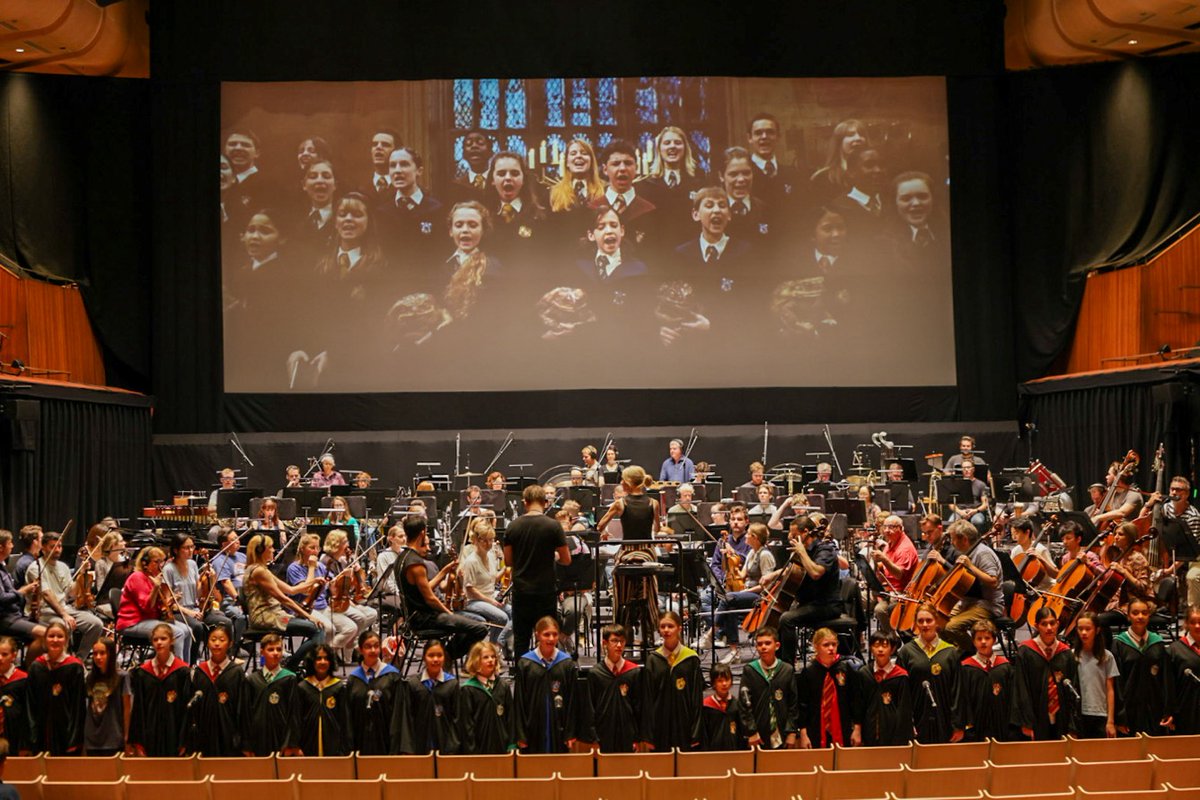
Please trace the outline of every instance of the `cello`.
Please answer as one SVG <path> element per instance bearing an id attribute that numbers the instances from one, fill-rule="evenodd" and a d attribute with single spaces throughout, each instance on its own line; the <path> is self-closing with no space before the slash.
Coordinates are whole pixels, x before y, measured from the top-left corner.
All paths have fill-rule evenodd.
<path id="1" fill-rule="evenodd" d="M 1123 573 L 1114 569 L 1122 557 L 1140 544 L 1153 538 L 1155 534 L 1147 534 L 1133 540 L 1129 546 L 1110 562 L 1109 566 L 1094 581 L 1086 595 L 1079 603 L 1079 612 L 1072 615 L 1071 619 L 1064 625 L 1060 623 L 1063 636 L 1068 635 L 1073 631 L 1080 612 L 1087 611 L 1098 613 L 1103 611 L 1113 597 L 1117 596 L 1127 579 Z"/>
<path id="2" fill-rule="evenodd" d="M 782 614 L 791 607 L 802 584 L 809 573 L 796 561 L 798 553 L 794 550 L 780 574 L 769 588 L 765 588 L 755 606 L 746 616 L 741 624 L 741 629 L 753 635 L 764 626 L 778 627 Z M 829 538 L 828 521 L 826 518 L 811 531 L 814 537 Z M 792 547 L 804 547 L 802 539 Z"/>
<path id="3" fill-rule="evenodd" d="M 1027 552 L 1023 552 L 1014 562 L 1020 573 L 1020 577 L 1024 584 L 1032 589 L 1040 584 L 1047 576 L 1046 566 L 1042 560 L 1035 555 L 1036 549 L 1048 532 L 1058 521 L 1058 514 L 1053 514 L 1041 527 L 1037 536 L 1031 543 L 1030 548 Z M 1009 617 L 1014 620 L 1019 619 L 1025 615 L 1028 598 L 1026 594 L 1017 591 L 1014 595 L 1009 613 Z"/>
<path id="4" fill-rule="evenodd" d="M 894 631 L 914 630 L 917 610 L 936 589 L 947 575 L 948 569 L 943 560 L 935 559 L 928 555 L 925 560 L 921 563 L 901 595 L 892 597 L 897 601 L 891 611 L 890 623 Z"/>
<path id="5" fill-rule="evenodd" d="M 928 603 L 934 607 L 937 616 L 942 620 L 943 624 L 951 618 L 954 607 L 965 598 L 977 581 L 975 574 L 971 570 L 970 556 L 993 535 L 1002 529 L 1003 521 L 1001 518 L 987 533 L 980 537 L 965 555 L 969 563 L 958 564 L 946 575 L 929 598 Z"/>

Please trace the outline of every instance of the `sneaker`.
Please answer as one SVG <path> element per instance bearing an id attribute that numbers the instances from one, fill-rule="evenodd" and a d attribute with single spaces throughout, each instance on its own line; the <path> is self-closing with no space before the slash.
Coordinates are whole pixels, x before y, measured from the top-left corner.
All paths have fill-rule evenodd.
<path id="1" fill-rule="evenodd" d="M 729 653 L 728 653 L 720 659 L 720 663 L 726 665 L 740 663 L 741 660 L 739 650 L 736 648 L 732 648 Z"/>
<path id="2" fill-rule="evenodd" d="M 711 649 L 713 645 L 714 635 L 713 629 L 709 629 L 700 640 L 698 644 L 698 650 L 706 650 Z"/>
<path id="3" fill-rule="evenodd" d="M 715 643 L 715 647 L 721 649 L 727 648 L 730 646 L 728 640 L 723 635 L 717 639 Z"/>

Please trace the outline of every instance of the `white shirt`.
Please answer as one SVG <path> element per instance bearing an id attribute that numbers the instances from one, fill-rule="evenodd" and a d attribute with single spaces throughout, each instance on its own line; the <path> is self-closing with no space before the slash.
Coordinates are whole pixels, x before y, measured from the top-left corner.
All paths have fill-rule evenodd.
<path id="1" fill-rule="evenodd" d="M 770 160 L 763 159 L 759 155 L 755 154 L 751 156 L 752 162 L 757 166 L 759 170 L 765 173 L 767 172 L 766 166 L 770 164 L 775 175 L 778 174 L 778 164 L 776 159 L 773 155 Z"/>
<path id="2" fill-rule="evenodd" d="M 723 234 L 720 240 L 716 242 L 709 242 L 702 234 L 699 238 L 699 244 L 702 259 L 706 257 L 707 251 L 709 247 L 715 247 L 717 251 L 718 259 L 723 256 L 724 250 L 728 244 L 730 238 L 727 234 Z"/>
<path id="3" fill-rule="evenodd" d="M 251 266 L 252 272 L 260 268 L 260 267 L 273 261 L 278 258 L 278 252 L 274 252 L 263 260 L 252 259 Z"/>
<path id="4" fill-rule="evenodd" d="M 606 276 L 610 277 L 620 266 L 622 262 L 622 258 L 620 248 L 611 255 L 598 250 L 593 260 L 595 262 L 602 256 L 607 259 Z"/>
<path id="5" fill-rule="evenodd" d="M 605 194 L 606 200 L 610 205 L 614 205 L 619 196 L 623 201 L 625 208 L 631 207 L 636 198 L 636 191 L 632 187 L 622 194 L 618 194 L 611 186 L 606 189 Z"/>
<path id="6" fill-rule="evenodd" d="M 472 257 L 473 253 L 468 253 L 457 249 L 451 258 L 455 260 L 459 266 L 465 263 L 468 259 Z"/>
<path id="7" fill-rule="evenodd" d="M 310 219 L 314 210 L 318 213 L 320 221 L 320 226 L 324 227 L 332 217 L 332 205 L 331 205 L 317 209 L 310 209 L 309 215 Z"/>
<path id="8" fill-rule="evenodd" d="M 752 199 L 749 194 L 745 197 L 740 199 L 731 197 L 729 199 L 729 204 L 731 211 L 736 205 L 741 204 L 745 209 L 748 214 L 752 209 Z"/>
<path id="9" fill-rule="evenodd" d="M 236 174 L 236 179 L 239 184 L 258 172 L 257 167 L 252 165 L 251 167 L 244 171 Z"/>
<path id="10" fill-rule="evenodd" d="M 664 184 L 668 186 L 672 185 L 671 179 L 674 178 L 674 185 L 678 186 L 682 182 L 679 170 L 673 169 L 668 169 L 664 171 L 663 178 Z"/>
<path id="11" fill-rule="evenodd" d="M 522 200 L 520 197 L 516 197 L 509 201 L 508 202 L 516 213 L 520 213 L 522 209 Z M 505 201 L 501 201 L 501 207 L 502 209 Z"/>
<path id="12" fill-rule="evenodd" d="M 831 265 L 835 265 L 839 256 L 837 256 L 821 252 L 819 249 L 814 248 L 814 261 L 819 264 L 822 258 L 828 259 Z"/>
<path id="13" fill-rule="evenodd" d="M 935 238 L 931 229 L 927 226 L 917 227 L 909 225 L 911 236 L 911 241 L 915 242 L 919 233 L 923 231 L 927 232 L 931 241 Z"/>
<path id="14" fill-rule="evenodd" d="M 847 197 L 867 210 L 871 210 L 870 205 L 874 202 L 875 198 L 855 187 L 848 192 Z"/>
<path id="15" fill-rule="evenodd" d="M 357 247 L 347 251 L 339 247 L 337 255 L 338 260 L 344 254 L 349 257 L 349 266 L 348 270 L 352 270 L 362 258 L 361 247 Z"/>
<path id="16" fill-rule="evenodd" d="M 409 200 L 419 207 L 423 199 L 423 193 L 420 187 L 415 187 L 411 195 L 406 196 L 398 189 L 395 196 L 395 202 L 398 207 L 405 206 Z"/>

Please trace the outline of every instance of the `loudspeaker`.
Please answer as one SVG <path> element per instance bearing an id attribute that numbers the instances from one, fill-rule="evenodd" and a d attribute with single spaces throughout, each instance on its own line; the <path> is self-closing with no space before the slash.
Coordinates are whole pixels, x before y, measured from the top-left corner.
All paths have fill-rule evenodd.
<path id="1" fill-rule="evenodd" d="M 40 401 L 27 399 L 8 399 L 0 403 L 0 420 L 4 420 L 0 426 L 0 430 L 4 430 L 10 443 L 11 449 L 15 451 L 36 451 L 40 425 Z"/>

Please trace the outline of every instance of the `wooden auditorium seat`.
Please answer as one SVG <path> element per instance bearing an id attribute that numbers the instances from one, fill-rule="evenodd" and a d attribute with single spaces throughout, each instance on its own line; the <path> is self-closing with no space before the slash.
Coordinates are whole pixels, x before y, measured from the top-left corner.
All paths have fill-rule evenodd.
<path id="1" fill-rule="evenodd" d="M 135 780 L 125 776 L 125 800 L 210 800 L 210 779 L 206 778 L 188 781 L 161 781 L 151 780 L 145 781 Z"/>
<path id="2" fill-rule="evenodd" d="M 195 778 L 202 779 L 209 776 L 220 779 L 273 779 L 277 777 L 275 756 L 261 757 L 211 757 L 197 756 L 193 765 Z"/>
<path id="3" fill-rule="evenodd" d="M 1069 743 L 1065 738 L 1060 740 L 1003 742 L 992 740 L 988 760 L 996 765 L 1051 763 L 1060 762 L 1069 757 Z"/>
<path id="4" fill-rule="evenodd" d="M 483 778 L 515 778 L 514 756 L 511 752 L 505 754 L 471 755 L 447 755 L 437 754 L 435 761 L 436 775 L 440 778 L 447 777 L 456 778 L 470 774 Z"/>
<path id="5" fill-rule="evenodd" d="M 23 800 L 42 800 L 43 796 L 42 791 L 42 785 L 45 777 L 40 775 L 31 780 L 7 781 L 4 783 L 15 788 Z"/>
<path id="6" fill-rule="evenodd" d="M 733 796 L 739 800 L 743 798 L 789 798 L 798 796 L 806 800 L 818 797 L 819 779 L 818 771 L 815 767 L 810 770 L 796 773 L 779 772 L 750 774 L 735 771 L 733 775 Z"/>
<path id="7" fill-rule="evenodd" d="M 1154 763 L 1154 784 L 1159 785 L 1169 783 L 1178 788 L 1200 788 L 1200 753 L 1196 753 L 1197 758 L 1178 758 L 1166 759 L 1152 754 L 1151 759 Z"/>
<path id="8" fill-rule="evenodd" d="M 43 755 L 38 755 L 23 757 L 11 756 L 6 759 L 4 770 L 4 777 L 6 783 L 30 782 L 39 777 L 43 776 L 45 771 Z"/>
<path id="9" fill-rule="evenodd" d="M 382 775 L 390 779 L 432 779 L 436 777 L 435 757 L 433 753 L 423 755 L 384 755 L 376 756 L 356 755 L 356 774 L 361 777 L 371 778 Z"/>
<path id="10" fill-rule="evenodd" d="M 985 795 L 982 790 L 972 794 L 954 795 L 950 796 L 940 795 L 936 795 L 929 797 L 916 797 L 909 795 L 889 793 L 888 800 L 982 800 Z"/>
<path id="11" fill-rule="evenodd" d="M 276 768 L 278 776 L 291 775 L 302 776 L 311 780 L 319 779 L 328 780 L 353 780 L 356 776 L 356 768 L 354 754 L 343 756 L 297 756 L 281 757 L 277 759 Z"/>
<path id="12" fill-rule="evenodd" d="M 692 776 L 686 777 L 662 777 L 646 776 L 644 800 L 733 800 L 732 783 L 729 771 L 719 777 Z"/>
<path id="13" fill-rule="evenodd" d="M 1154 782 L 1154 762 L 1148 758 L 1138 760 L 1109 761 L 1101 762 L 1082 762 L 1076 759 L 1072 759 L 1075 763 L 1073 786 L 1095 792 L 1104 791 L 1134 791 L 1157 788 Z"/>
<path id="14" fill-rule="evenodd" d="M 46 781 L 61 782 L 94 782 L 115 781 L 123 776 L 121 760 L 122 756 L 115 755 L 110 757 L 82 756 L 71 757 L 67 756 L 45 756 L 43 760 L 45 777 Z M 191 775 L 190 767 L 187 774 Z"/>
<path id="15" fill-rule="evenodd" d="M 382 775 L 369 779 L 331 780 L 318 779 L 308 780 L 302 775 L 298 776 L 296 800 L 354 800 L 381 800 L 383 779 Z"/>
<path id="16" fill-rule="evenodd" d="M 474 799 L 484 798 L 488 800 L 558 800 L 558 785 L 554 776 L 518 779 L 510 778 L 482 778 L 471 774 L 469 781 L 470 796 Z"/>
<path id="17" fill-rule="evenodd" d="M 565 777 L 577 778 L 595 776 L 595 757 L 592 752 L 582 753 L 547 754 L 525 754 L 518 752 L 515 761 L 517 778 L 535 778 L 550 777 L 557 773 Z"/>
<path id="18" fill-rule="evenodd" d="M 382 784 L 383 800 L 413 800 L 418 797 L 427 800 L 468 800 L 470 795 L 468 774 L 456 778 L 400 779 L 384 778 Z"/>
<path id="19" fill-rule="evenodd" d="M 898 797 L 920 798 L 955 798 L 963 796 L 979 796 L 990 786 L 990 768 L 985 762 L 975 766 L 926 769 L 915 769 L 907 765 L 903 766 L 904 773 L 903 792 L 893 790 Z"/>
<path id="20" fill-rule="evenodd" d="M 558 784 L 558 797 L 564 800 L 644 800 L 645 784 L 645 777 L 640 774 L 634 776 L 626 776 L 579 778 L 555 777 Z M 395 798 L 395 800 L 410 800 L 410 798 Z"/>
<path id="21" fill-rule="evenodd" d="M 1165 783 L 1162 787 L 1167 789 L 1172 800 L 1200 800 L 1200 787 L 1180 787 L 1172 783 Z"/>
<path id="22" fill-rule="evenodd" d="M 807 750 L 759 750 L 756 754 L 756 772 L 767 773 L 804 772 L 820 767 L 831 771 L 834 767 L 834 753 L 832 749 L 823 748 Z"/>
<path id="23" fill-rule="evenodd" d="M 596 776 L 604 777 L 636 776 L 640 774 L 652 775 L 656 777 L 671 777 L 675 775 L 674 755 L 672 751 L 660 753 L 596 753 Z"/>
<path id="24" fill-rule="evenodd" d="M 752 773 L 755 769 L 755 752 L 751 750 L 722 752 L 718 756 L 710 752 L 693 752 L 677 750 L 675 754 L 675 776 L 683 777 L 722 776 L 733 770 L 743 773 Z"/>
<path id="25" fill-rule="evenodd" d="M 209 779 L 210 795 L 211 800 L 244 800 L 248 797 L 253 798 L 270 798 L 270 800 L 293 800 L 296 792 L 297 778 L 294 774 L 274 779 L 252 780 L 231 779 L 227 780 Z"/>
<path id="26" fill-rule="evenodd" d="M 1157 788 L 1122 791 L 1090 791 L 1077 786 L 1075 794 L 1076 800 L 1134 800 L 1170 797 L 1169 790 L 1161 787 Z"/>
<path id="27" fill-rule="evenodd" d="M 179 757 L 129 757 L 119 754 L 120 773 L 136 781 L 175 782 L 195 778 L 195 756 Z M 276 777 L 273 773 L 270 777 Z"/>
<path id="28" fill-rule="evenodd" d="M 903 790 L 904 782 L 904 771 L 899 767 L 893 769 L 845 770 L 828 770 L 819 766 L 819 790 L 817 796 L 822 800 L 866 800 L 876 798 L 885 798 L 890 790 Z"/>
<path id="29" fill-rule="evenodd" d="M 1017 796 L 1041 793 L 1073 793 L 1072 779 L 1075 763 L 1064 757 L 1061 761 L 1045 763 L 1032 763 L 999 764 L 988 761 L 992 772 L 988 791 L 995 796 Z"/>
<path id="30" fill-rule="evenodd" d="M 1062 792 L 1049 792 L 1014 795 L 1004 795 L 994 794 L 988 791 L 983 792 L 985 800 L 1074 800 L 1075 796 L 1074 789 Z"/>
<path id="31" fill-rule="evenodd" d="M 963 766 L 976 766 L 989 760 L 991 743 L 987 741 L 981 742 L 944 744 L 928 744 L 914 743 L 911 765 L 917 769 L 936 769 Z"/>
<path id="32" fill-rule="evenodd" d="M 124 800 L 125 786 L 124 777 L 109 781 L 54 781 L 46 780 L 41 783 L 43 800 Z"/>
<path id="33" fill-rule="evenodd" d="M 1080 762 L 1114 762 L 1139 760 L 1145 758 L 1145 746 L 1141 736 L 1107 739 L 1078 739 L 1074 737 L 1068 737 L 1068 756 Z"/>
<path id="34" fill-rule="evenodd" d="M 1164 736 L 1151 736 L 1143 735 L 1142 739 L 1146 755 L 1157 756 L 1162 759 L 1177 759 L 1200 758 L 1200 734 L 1196 735 Z"/>
<path id="35" fill-rule="evenodd" d="M 842 747 L 834 745 L 834 765 L 836 770 L 856 770 L 895 769 L 911 763 L 912 755 L 912 745 L 868 747 Z"/>

